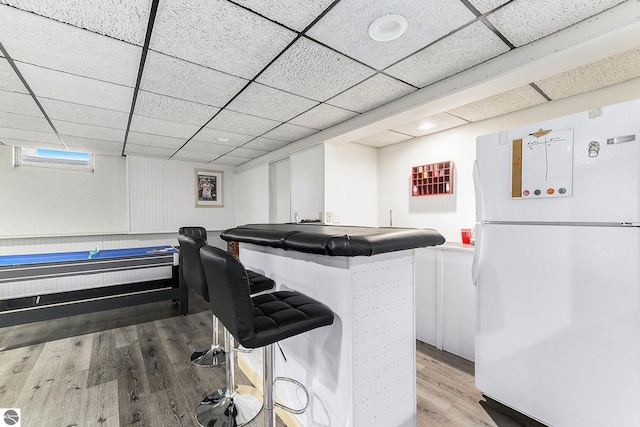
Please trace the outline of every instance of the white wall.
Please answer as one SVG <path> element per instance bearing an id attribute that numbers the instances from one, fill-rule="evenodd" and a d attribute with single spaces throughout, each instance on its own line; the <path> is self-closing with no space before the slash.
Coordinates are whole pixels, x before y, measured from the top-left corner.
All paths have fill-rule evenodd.
<path id="1" fill-rule="evenodd" d="M 475 220 L 475 203 L 472 174 L 473 162 L 475 158 L 475 135 L 472 130 L 465 127 L 431 136 L 417 139 L 413 141 L 394 145 L 380 149 L 379 158 L 380 169 L 379 178 L 380 182 L 379 193 L 379 217 L 380 225 L 389 226 L 389 211 L 392 210 L 393 226 L 404 227 L 434 228 L 444 235 L 448 241 L 460 241 L 460 228 L 471 228 Z M 416 197 L 411 197 L 411 168 L 419 165 L 450 160 L 454 161 L 454 194 Z"/>
<path id="2" fill-rule="evenodd" d="M 291 209 L 294 215 L 297 211 L 299 220 L 306 219 L 315 219 L 319 217 L 319 213 L 324 211 L 325 177 L 324 172 L 325 158 L 324 145 L 322 144 L 300 152 L 290 155 L 291 175 Z"/>
<path id="3" fill-rule="evenodd" d="M 325 210 L 332 213 L 333 222 L 336 222 L 336 213 L 339 218 L 339 223 L 345 225 L 378 226 L 378 148 L 352 143 L 344 144 L 325 144 Z"/>
<path id="4" fill-rule="evenodd" d="M 126 232 L 128 228 L 127 219 L 126 163 L 125 158 L 95 155 L 95 172 L 23 166 L 13 168 L 13 146 L 0 146 L 0 237 L 54 235 L 64 235 Z"/>
<path id="5" fill-rule="evenodd" d="M 478 136 L 510 128 L 633 99 L 640 98 L 640 78 L 610 87 L 572 97 L 547 103 L 524 110 L 479 122 L 382 148 L 379 152 L 379 221 L 381 226 L 389 224 L 389 209 L 393 210 L 393 226 L 434 228 L 443 234 L 449 242 L 461 242 L 460 228 L 472 228 L 475 221 L 475 197 L 473 185 L 472 170 L 475 157 L 475 141 Z M 448 160 L 453 160 L 455 164 L 455 194 L 450 196 L 411 197 L 410 192 L 410 173 L 413 166 Z"/>
<path id="6" fill-rule="evenodd" d="M 265 164 L 236 174 L 235 176 L 236 186 L 235 184 L 237 203 L 237 225 L 241 225 L 253 223 L 269 223 L 269 209 L 270 205 L 269 184 L 269 164 Z"/>
<path id="7" fill-rule="evenodd" d="M 127 160 L 130 208 L 130 231 L 135 233 L 146 232 L 175 232 L 182 226 L 201 226 L 209 230 L 222 230 L 236 226 L 235 178 L 232 167 L 184 162 L 180 161 L 128 156 Z M 195 169 L 223 171 L 223 207 L 196 207 L 195 180 Z"/>

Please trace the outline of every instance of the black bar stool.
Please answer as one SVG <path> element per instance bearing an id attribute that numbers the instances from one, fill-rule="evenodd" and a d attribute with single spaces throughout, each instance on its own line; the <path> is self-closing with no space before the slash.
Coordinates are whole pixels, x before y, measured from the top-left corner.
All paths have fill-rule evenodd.
<path id="1" fill-rule="evenodd" d="M 247 272 L 241 262 L 231 254 L 212 246 L 205 246 L 200 249 L 200 253 L 210 294 L 217 296 L 209 301 L 213 314 L 225 325 L 225 342 L 235 339 L 246 348 L 265 347 L 263 388 L 265 427 L 275 427 L 275 384 L 273 378 L 274 344 L 281 340 L 333 323 L 334 315 L 329 307 L 295 291 L 278 291 L 251 297 Z M 235 388 L 233 376 L 228 373 L 233 369 L 227 369 L 227 386 L 225 394 L 216 393 L 204 399 L 196 411 L 199 423 L 204 426 L 238 426 L 249 421 L 244 415 L 247 410 L 244 406 L 247 395 L 241 395 Z M 230 368 L 234 364 L 231 356 L 227 354 L 227 364 Z M 287 410 L 297 412 L 281 405 L 277 405 Z M 301 386 L 297 381 L 289 380 Z"/>
<path id="2" fill-rule="evenodd" d="M 207 233 L 205 228 L 204 227 L 196 226 L 187 226 L 183 227 L 180 227 L 178 231 L 180 235 L 187 235 L 192 236 L 199 237 L 205 240 L 206 242 L 207 238 Z"/>
<path id="3" fill-rule="evenodd" d="M 200 248 L 207 244 L 205 239 L 196 234 L 182 234 L 177 237 L 180 245 L 179 261 L 180 277 L 206 301 L 209 302 L 210 296 L 199 253 Z M 209 367 L 219 366 L 225 363 L 224 349 L 219 345 L 218 338 L 219 327 L 218 321 L 214 315 L 212 320 L 213 326 L 212 344 L 205 346 L 199 346 L 190 356 L 192 363 L 198 366 Z M 254 272 L 251 288 L 251 293 L 257 293 L 273 289 L 275 285 L 274 281 Z"/>
<path id="4" fill-rule="evenodd" d="M 209 302 L 209 294 L 204 273 L 199 255 L 199 249 L 207 244 L 206 240 L 200 237 L 193 235 L 179 235 L 178 239 L 180 247 L 179 260 L 180 277 L 206 301 Z M 218 321 L 213 315 L 212 320 L 213 327 L 212 342 L 209 346 L 198 346 L 193 352 L 190 357 L 191 361 L 194 365 L 208 367 L 220 366 L 225 363 L 224 350 L 219 344 L 218 339 Z"/>

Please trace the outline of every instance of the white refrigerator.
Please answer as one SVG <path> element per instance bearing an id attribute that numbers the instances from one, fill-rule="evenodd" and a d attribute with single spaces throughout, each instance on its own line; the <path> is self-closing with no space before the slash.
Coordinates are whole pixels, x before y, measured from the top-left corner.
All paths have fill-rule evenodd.
<path id="1" fill-rule="evenodd" d="M 473 272 L 477 300 L 476 358 L 476 385 L 484 394 L 550 426 L 563 427 L 640 426 L 640 139 L 640 100 L 628 102 L 479 137 L 477 141 L 477 158 L 474 173 L 477 207 L 476 244 Z"/>

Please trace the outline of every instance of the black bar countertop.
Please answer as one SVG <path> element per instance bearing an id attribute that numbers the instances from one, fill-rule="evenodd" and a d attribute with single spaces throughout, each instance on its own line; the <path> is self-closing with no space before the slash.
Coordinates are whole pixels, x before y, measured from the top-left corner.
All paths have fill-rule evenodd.
<path id="1" fill-rule="evenodd" d="M 284 224 L 250 224 L 223 231 L 220 236 L 222 240 L 247 243 L 301 252 L 333 256 L 370 256 L 378 254 L 416 248 L 441 245 L 446 241 L 440 233 L 432 229 L 377 227 L 340 226 L 309 223 L 305 224 L 295 223 Z"/>

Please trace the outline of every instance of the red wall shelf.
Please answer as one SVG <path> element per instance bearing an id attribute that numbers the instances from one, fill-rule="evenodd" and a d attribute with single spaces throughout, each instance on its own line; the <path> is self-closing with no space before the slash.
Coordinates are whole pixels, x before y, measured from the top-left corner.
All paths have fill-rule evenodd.
<path id="1" fill-rule="evenodd" d="M 411 188 L 412 196 L 425 196 L 449 194 L 453 194 L 454 188 L 454 165 L 453 161 L 440 162 L 412 167 Z"/>

